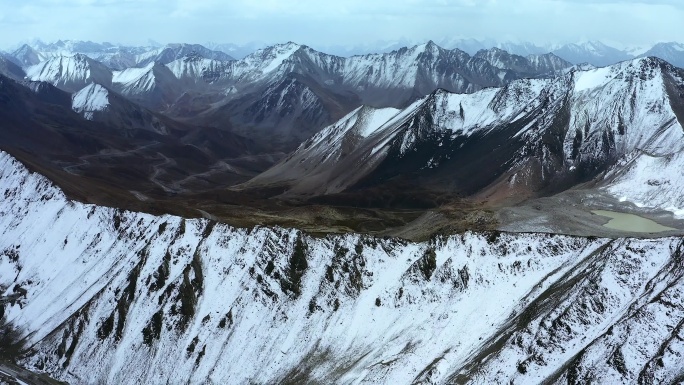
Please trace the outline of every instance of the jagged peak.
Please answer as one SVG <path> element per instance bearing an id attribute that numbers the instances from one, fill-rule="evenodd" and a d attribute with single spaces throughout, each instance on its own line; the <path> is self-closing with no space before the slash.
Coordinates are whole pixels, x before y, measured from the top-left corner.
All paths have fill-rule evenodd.
<path id="1" fill-rule="evenodd" d="M 431 40 L 430 40 L 425 43 L 421 44 L 420 44 L 410 48 L 409 50 L 412 51 L 423 53 L 427 52 L 436 53 L 440 52 L 442 49 L 441 47 Z"/>
<path id="2" fill-rule="evenodd" d="M 665 60 L 655 57 L 642 57 L 634 59 L 628 60 L 607 67 L 589 68 L 585 69 L 574 66 L 571 70 L 575 84 L 575 92 L 585 91 L 602 87 L 615 79 L 622 79 L 627 78 L 639 81 L 649 81 L 658 75 L 661 71 L 662 65 L 670 65 Z"/>
<path id="3" fill-rule="evenodd" d="M 72 95 L 72 109 L 78 113 L 83 113 L 85 118 L 91 120 L 95 112 L 107 109 L 109 105 L 109 90 L 101 85 L 93 82 Z"/>
<path id="4" fill-rule="evenodd" d="M 290 41 L 285 43 L 281 43 L 266 47 L 260 50 L 256 51 L 257 52 L 261 51 L 266 52 L 294 52 L 301 48 L 306 48 L 306 46 Z"/>

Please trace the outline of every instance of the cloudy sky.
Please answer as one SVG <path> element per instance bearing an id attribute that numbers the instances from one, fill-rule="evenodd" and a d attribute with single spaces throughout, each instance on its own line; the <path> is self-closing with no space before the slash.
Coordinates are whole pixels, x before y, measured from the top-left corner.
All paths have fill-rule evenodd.
<path id="1" fill-rule="evenodd" d="M 684 41 L 684 0 L 674 0 L 445 0 L 158 0 L 0 0 L 0 47 L 7 48 L 36 37 L 48 42 L 60 39 L 84 39 L 129 44 L 141 44 L 151 39 L 162 43 L 175 42 L 213 42 L 242 44 L 253 41 L 269 43 L 293 41 L 313 46 L 352 45 L 384 40 L 390 41 L 405 38 L 411 41 L 438 40 L 447 37 L 464 37 L 523 40 L 538 43 L 573 42 L 590 39 L 622 45 L 643 45 L 661 41 Z"/>

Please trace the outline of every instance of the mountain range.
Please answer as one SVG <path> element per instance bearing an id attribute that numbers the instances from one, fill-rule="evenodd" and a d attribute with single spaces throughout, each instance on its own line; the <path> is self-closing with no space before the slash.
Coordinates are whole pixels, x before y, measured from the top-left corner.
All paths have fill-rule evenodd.
<path id="1" fill-rule="evenodd" d="M 164 197 L 169 194 L 220 194 L 226 201 L 241 205 L 246 193 L 262 199 L 281 199 L 347 206 L 413 208 L 437 207 L 454 199 L 505 200 L 517 195 L 518 200 L 558 193 L 581 183 L 610 184 L 607 174 L 619 179 L 618 165 L 630 158 L 629 167 L 636 170 L 647 156 L 668 159 L 679 151 L 677 125 L 682 113 L 680 69 L 654 57 L 635 59 L 596 69 L 590 65 L 574 66 L 553 53 L 519 56 L 495 47 L 470 55 L 458 49 L 445 49 L 432 42 L 386 53 L 347 57 L 332 56 L 291 42 L 261 49 L 237 61 L 196 45 L 168 45 L 139 56 L 140 66 L 114 70 L 87 55 L 55 56 L 18 70 L 7 60 L 7 76 L 16 80 L 25 71 L 24 81 L 34 93 L 19 92 L 15 97 L 18 107 L 8 112 L 8 121 L 20 121 L 14 116 L 24 110 L 39 127 L 46 127 L 59 108 L 75 113 L 85 121 L 68 123 L 79 128 L 102 123 L 117 138 L 114 146 L 108 137 L 88 134 L 90 150 L 84 151 L 78 135 L 62 132 L 68 139 L 61 150 L 49 143 L 40 146 L 11 135 L 12 154 L 37 154 L 43 167 L 53 170 L 52 178 L 93 175 L 104 167 L 123 168 L 115 174 L 117 195 Z M 112 49 L 111 45 L 60 43 L 49 49 Z M 195 147 L 193 162 L 181 161 L 178 145 Z M 681 207 L 680 202 L 669 194 L 657 207 Z M 641 204 L 651 192 L 643 192 L 628 200 Z M 135 157 L 155 159 L 154 164 L 135 164 Z M 100 154 L 113 146 L 121 155 Z M 125 182 L 118 178 L 130 174 L 140 176 Z M 211 141 L 221 136 L 230 146 Z M 18 90 L 7 83 L 7 96 Z M 7 132 L 20 132 L 18 125 Z"/>
<path id="2" fill-rule="evenodd" d="M 222 45 L 175 44 L 145 47 L 67 41 L 26 45 L 0 56 L 0 219 L 0 382 L 56 383 L 43 375 L 71 383 L 385 383 L 389 384 L 514 383 L 676 383 L 682 379 L 682 238 L 684 227 L 684 72 L 677 62 L 684 50 L 676 43 L 660 44 L 635 56 L 599 43 L 568 45 L 549 52 L 528 44 L 478 46 L 477 40 L 450 41 L 470 51 L 432 42 L 354 56 L 335 56 L 292 42 L 260 48 L 236 60 Z M 607 216 L 620 214 L 651 226 L 644 229 L 616 225 Z"/>
<path id="3" fill-rule="evenodd" d="M 50 56 L 41 54 L 46 60 L 25 67 L 27 80 L 46 81 L 68 92 L 75 92 L 93 82 L 109 88 L 136 103 L 174 118 L 219 127 L 229 125 L 232 132 L 254 139 L 271 138 L 271 147 L 277 151 L 289 151 L 322 127 L 333 122 L 361 104 L 402 107 L 437 88 L 443 88 L 455 92 L 472 92 L 483 87 L 500 86 L 516 78 L 531 76 L 548 76 L 571 65 L 552 54 L 534 55 L 525 58 L 514 55 L 503 56 L 503 50 L 487 54 L 486 50 L 473 57 L 460 50 L 446 50 L 430 42 L 384 54 L 372 54 L 345 58 L 325 54 L 291 42 L 259 50 L 240 60 L 228 60 L 227 55 L 190 45 L 169 45 L 137 56 L 136 66 L 115 70 L 85 54 L 69 56 Z M 273 137 L 275 126 L 279 132 Z"/>
<path id="4" fill-rule="evenodd" d="M 647 58 L 629 61 L 610 67 L 583 71 L 575 69 L 554 78 L 516 80 L 501 88 L 490 88 L 469 94 L 457 94 L 439 89 L 404 109 L 360 107 L 336 123 L 322 130 L 280 163 L 249 182 L 244 186 L 286 186 L 285 195 L 334 195 L 345 192 L 360 197 L 372 197 L 368 190 L 401 191 L 396 185 L 409 185 L 426 192 L 467 196 L 482 195 L 488 199 L 498 196 L 526 197 L 540 192 L 555 193 L 574 185 L 599 178 L 609 183 L 611 179 L 600 177 L 606 172 L 612 176 L 624 172 L 625 164 L 615 164 L 620 159 L 630 159 L 628 169 L 637 169 L 658 159 L 668 159 L 669 167 L 680 167 L 672 164 L 684 148 L 684 131 L 680 122 L 684 114 L 684 71 L 659 59 Z M 656 183 L 661 207 L 681 207 L 682 201 L 677 196 L 679 183 L 672 183 L 673 192 L 664 183 Z M 640 203 L 656 203 L 643 192 L 615 189 L 623 198 Z M 622 172 L 611 171 L 616 165 Z"/>

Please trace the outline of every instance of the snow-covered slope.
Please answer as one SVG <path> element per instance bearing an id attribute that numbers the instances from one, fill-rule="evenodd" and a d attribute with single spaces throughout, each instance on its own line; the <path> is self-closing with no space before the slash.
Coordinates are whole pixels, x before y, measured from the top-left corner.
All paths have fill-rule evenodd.
<path id="1" fill-rule="evenodd" d="M 191 55 L 172 61 L 166 65 L 176 77 L 189 87 L 198 84 L 210 84 L 219 81 L 226 73 L 226 68 L 229 64 L 224 61 L 209 59 L 196 55 Z"/>
<path id="2" fill-rule="evenodd" d="M 123 95 L 144 106 L 155 109 L 163 109 L 175 101 L 182 91 L 180 81 L 167 66 L 157 62 L 153 62 L 144 67 L 136 68 L 130 68 L 120 71 L 113 72 L 113 88 Z"/>
<path id="3" fill-rule="evenodd" d="M 379 239 L 352 234 L 315 239 L 297 231 L 278 228 L 237 229 L 204 220 L 190 220 L 169 216 L 154 216 L 71 202 L 44 178 L 31 173 L 5 153 L 0 153 L 0 189 L 4 195 L 0 217 L 0 288 L 13 299 L 2 307 L 3 323 L 14 327 L 31 352 L 21 364 L 75 384 L 98 383 L 373 383 L 527 383 L 570 378 L 582 381 L 599 376 L 606 381 L 627 382 L 643 377 L 669 383 L 679 376 L 681 343 L 677 336 L 684 312 L 678 300 L 683 282 L 680 266 L 681 239 L 637 240 L 606 240 L 530 234 L 467 234 L 436 238 L 428 243 L 411 243 L 396 239 Z"/>
<path id="4" fill-rule="evenodd" d="M 276 79 L 294 73 L 311 78 L 321 85 L 341 90 L 348 90 L 360 95 L 365 102 L 378 105 L 389 105 L 391 99 L 394 104 L 399 104 L 426 94 L 439 87 L 449 89 L 455 92 L 470 92 L 487 86 L 504 84 L 501 71 L 483 60 L 473 58 L 459 50 L 445 50 L 432 42 L 383 54 L 372 54 L 346 58 L 324 54 L 308 47 L 289 42 L 259 50 L 241 60 L 231 63 L 225 81 L 232 85 L 246 85 L 261 81 L 272 83 Z"/>
<path id="5" fill-rule="evenodd" d="M 69 92 L 74 92 L 79 90 L 90 83 L 98 83 L 106 86 L 110 86 L 112 82 L 112 72 L 104 65 L 82 54 L 77 54 L 73 56 L 64 56 L 54 57 L 40 63 L 27 68 L 26 73 L 27 80 L 49 82 L 57 87 Z"/>
<path id="6" fill-rule="evenodd" d="M 155 132 L 161 134 L 168 134 L 169 130 L 166 125 L 159 116 L 137 104 L 132 102 L 120 95 L 98 84 L 93 83 L 85 87 L 72 95 L 72 109 L 87 119 L 106 124 L 110 127 L 115 127 L 129 134 L 134 135 L 135 130 L 143 130 Z"/>
<path id="7" fill-rule="evenodd" d="M 211 50 L 198 44 L 189 44 L 176 43 L 172 44 L 167 44 L 166 46 L 148 51 L 140 54 L 136 58 L 136 65 L 140 67 L 156 62 L 163 64 L 167 64 L 187 56 L 199 56 L 207 59 L 223 61 L 227 61 L 234 60 L 231 56 L 223 52 Z"/>
<path id="8" fill-rule="evenodd" d="M 72 109 L 76 112 L 83 115 L 87 120 L 92 120 L 95 112 L 103 111 L 109 107 L 109 91 L 101 85 L 93 83 L 85 87 L 72 95 Z"/>
<path id="9" fill-rule="evenodd" d="M 340 192 L 353 186 L 362 179 L 367 183 L 380 183 L 402 175 L 413 178 L 428 178 L 414 183 L 423 186 L 439 182 L 442 188 L 471 194 L 492 184 L 513 191 L 538 191 L 549 187 L 558 189 L 592 179 L 613 166 L 623 170 L 619 160 L 634 157 L 635 152 L 657 157 L 672 157 L 684 150 L 684 131 L 680 122 L 684 114 L 681 96 L 684 85 L 681 71 L 658 59 L 645 57 L 610 67 L 581 71 L 576 69 L 553 79 L 518 80 L 502 88 L 490 88 L 471 94 L 452 94 L 442 90 L 409 106 L 395 117 L 373 125 L 378 128 L 368 137 L 353 136 L 354 121 L 370 110 L 359 109 L 341 121 L 325 129 L 298 148 L 296 152 L 246 185 L 250 187 L 272 184 L 286 184 L 292 187 L 291 193 L 319 194 Z M 678 183 L 673 179 L 670 197 L 676 196 Z M 646 197 L 633 197 L 635 201 L 644 202 Z M 680 207 L 677 199 L 668 205 Z M 435 175 L 435 180 L 425 175 Z"/>

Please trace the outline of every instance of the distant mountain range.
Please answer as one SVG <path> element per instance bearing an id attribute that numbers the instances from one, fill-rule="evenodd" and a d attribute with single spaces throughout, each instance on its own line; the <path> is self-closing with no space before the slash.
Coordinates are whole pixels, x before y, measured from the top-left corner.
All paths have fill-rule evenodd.
<path id="1" fill-rule="evenodd" d="M 438 88 L 456 92 L 473 92 L 485 87 L 500 86 L 518 78 L 552 76 L 572 64 L 552 54 L 513 55 L 499 49 L 483 50 L 472 56 L 458 49 L 445 49 L 432 42 L 404 48 L 391 52 L 347 57 L 329 55 L 296 43 L 286 43 L 260 49 L 239 60 L 235 60 L 228 55 L 199 45 L 173 44 L 144 51 L 144 48 L 116 47 L 107 44 L 60 42 L 50 45 L 23 46 L 12 54 L 6 55 L 6 65 L 0 68 L 7 77 L 47 82 L 69 93 L 76 92 L 92 83 L 105 87 L 144 107 L 177 119 L 190 120 L 194 123 L 228 129 L 278 151 L 289 151 L 323 127 L 363 104 L 379 107 L 403 107 Z M 72 50 L 89 51 L 74 54 Z"/>
<path id="2" fill-rule="evenodd" d="M 10 56 L 16 58 L 15 63 L 23 66 L 35 64 L 49 57 L 82 53 L 115 69 L 141 65 L 146 60 L 158 60 L 165 61 L 171 58 L 178 58 L 193 50 L 201 53 L 205 57 L 225 60 L 229 57 L 237 59 L 241 59 L 270 45 L 260 42 L 253 42 L 242 44 L 210 42 L 202 45 L 194 44 L 169 44 L 165 46 L 152 42 L 144 46 L 128 46 L 86 41 L 59 40 L 53 43 L 34 41 L 11 50 Z M 660 42 L 650 47 L 637 47 L 617 48 L 599 41 L 589 41 L 560 44 L 537 44 L 529 42 L 498 41 L 490 39 L 456 38 L 443 38 L 433 40 L 439 46 L 448 49 L 458 48 L 472 56 L 479 51 L 497 48 L 512 54 L 523 56 L 552 53 L 574 64 L 588 63 L 597 66 L 604 66 L 637 57 L 656 56 L 680 67 L 684 66 L 684 44 L 676 42 Z M 355 45 L 313 45 L 314 49 L 332 55 L 345 57 L 375 53 L 387 53 L 406 47 L 418 45 L 424 42 L 400 39 L 395 41 L 378 41 Z"/>

